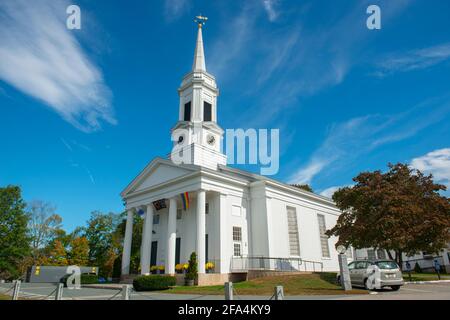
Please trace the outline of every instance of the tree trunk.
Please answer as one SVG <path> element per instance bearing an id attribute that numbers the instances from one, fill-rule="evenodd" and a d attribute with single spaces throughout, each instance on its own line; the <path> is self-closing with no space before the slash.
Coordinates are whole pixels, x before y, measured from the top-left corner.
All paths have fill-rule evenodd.
<path id="1" fill-rule="evenodd" d="M 395 260 L 396 262 L 399 266 L 400 270 L 402 270 L 403 264 L 402 251 L 400 250 L 396 250 L 395 253 Z"/>

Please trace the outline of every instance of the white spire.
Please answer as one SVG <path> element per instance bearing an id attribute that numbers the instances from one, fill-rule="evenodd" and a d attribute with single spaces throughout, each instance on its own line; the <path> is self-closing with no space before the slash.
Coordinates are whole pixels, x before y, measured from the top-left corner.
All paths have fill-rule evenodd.
<path id="1" fill-rule="evenodd" d="M 204 52 L 202 34 L 202 25 L 200 22 L 198 25 L 198 33 L 196 46 L 195 51 L 193 66 L 192 70 L 195 71 L 206 71 L 205 57 Z"/>

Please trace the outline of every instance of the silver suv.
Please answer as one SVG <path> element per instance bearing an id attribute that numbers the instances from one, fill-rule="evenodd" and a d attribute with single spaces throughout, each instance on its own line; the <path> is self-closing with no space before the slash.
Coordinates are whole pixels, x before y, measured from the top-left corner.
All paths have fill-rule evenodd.
<path id="1" fill-rule="evenodd" d="M 348 265 L 352 286 L 360 286 L 369 289 L 374 289 L 374 283 L 379 283 L 379 289 L 389 287 L 393 290 L 399 290 L 404 283 L 402 273 L 396 262 L 391 260 L 357 260 L 352 262 Z M 378 270 L 379 272 L 374 273 L 374 270 Z M 337 280 L 340 282 L 339 275 Z"/>

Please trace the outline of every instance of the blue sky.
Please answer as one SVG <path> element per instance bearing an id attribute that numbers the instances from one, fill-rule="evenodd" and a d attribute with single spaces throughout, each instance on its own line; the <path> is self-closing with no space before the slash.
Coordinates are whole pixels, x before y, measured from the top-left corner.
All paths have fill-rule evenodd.
<path id="1" fill-rule="evenodd" d="M 385 169 L 388 162 L 406 162 L 433 175 L 443 184 L 450 185 L 450 2 L 437 0 L 355 1 L 286 0 L 210 1 L 170 0 L 150 1 L 33 1 L 1 0 L 0 8 L 0 185 L 19 184 L 26 200 L 40 199 L 55 204 L 67 230 L 83 224 L 93 210 L 120 212 L 123 208 L 119 193 L 154 157 L 166 155 L 171 150 L 170 130 L 178 118 L 178 86 L 192 64 L 196 32 L 193 16 L 201 13 L 210 17 L 203 33 L 208 71 L 215 75 L 221 92 L 218 107 L 219 124 L 224 128 L 280 128 L 280 171 L 275 178 L 287 182 L 310 183 L 317 192 L 328 194 L 337 187 L 351 184 L 354 176 L 365 170 Z M 71 3 L 81 7 L 82 30 L 68 30 L 65 26 L 66 8 Z M 369 4 L 379 4 L 382 15 L 382 30 L 367 30 L 366 10 Z M 244 168 L 258 172 L 258 166 Z"/>

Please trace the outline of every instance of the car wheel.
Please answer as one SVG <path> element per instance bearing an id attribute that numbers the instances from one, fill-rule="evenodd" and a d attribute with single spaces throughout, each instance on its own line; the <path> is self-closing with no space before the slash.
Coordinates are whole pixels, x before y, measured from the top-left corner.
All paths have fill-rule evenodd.
<path id="1" fill-rule="evenodd" d="M 391 289 L 394 291 L 398 291 L 400 288 L 401 287 L 397 285 L 395 286 L 391 286 Z"/>

